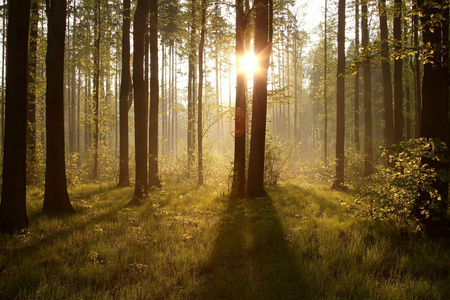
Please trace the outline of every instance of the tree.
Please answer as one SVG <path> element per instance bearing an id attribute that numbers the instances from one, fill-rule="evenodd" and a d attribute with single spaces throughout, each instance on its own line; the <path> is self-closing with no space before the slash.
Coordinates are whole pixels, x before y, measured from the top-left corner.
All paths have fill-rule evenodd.
<path id="1" fill-rule="evenodd" d="M 360 77 L 359 70 L 357 70 L 354 77 L 354 138 L 355 146 L 358 152 L 360 148 L 360 125 L 359 120 L 360 86 Z M 359 0 L 356 0 L 355 3 L 355 56 L 357 56 L 359 52 L 360 42 L 359 37 L 359 33 L 360 29 L 359 22 L 360 15 L 359 10 Z"/>
<path id="2" fill-rule="evenodd" d="M 369 41 L 368 14 L 368 9 L 367 0 L 363 0 L 361 8 L 362 18 L 361 26 L 362 28 L 362 46 L 364 51 L 366 52 L 364 56 L 363 79 L 364 85 L 364 175 L 367 176 L 373 173 L 373 169 L 372 130 L 372 120 L 371 87 L 371 69 L 370 60 L 369 56 L 367 52 Z"/>
<path id="3" fill-rule="evenodd" d="M 245 174 L 246 154 L 246 94 L 246 79 L 247 75 L 242 68 L 242 63 L 245 53 L 245 34 L 247 23 L 247 21 L 244 10 L 244 4 L 243 0 L 236 0 L 236 33 L 235 37 L 236 41 L 236 97 L 235 120 L 235 134 L 234 157 L 232 194 L 242 198 L 245 194 L 245 182 L 246 178 Z"/>
<path id="4" fill-rule="evenodd" d="M 150 1 L 150 62 L 151 66 L 150 73 L 150 103 L 149 138 L 149 162 L 148 187 L 151 188 L 155 187 L 157 188 L 161 188 L 161 184 L 158 173 L 158 126 L 159 92 L 159 81 L 158 74 L 159 70 L 158 63 L 158 2 L 155 0 Z"/>
<path id="5" fill-rule="evenodd" d="M 344 189 L 344 163 L 345 129 L 345 79 L 344 75 L 345 69 L 345 0 L 339 0 L 338 9 L 338 55 L 337 78 L 336 112 L 337 114 L 336 139 L 336 176 L 332 187 L 335 189 Z"/>
<path id="6" fill-rule="evenodd" d="M 201 28 L 199 50 L 199 76 L 198 99 L 198 136 L 198 185 L 203 185 L 204 178 L 203 177 L 203 102 L 203 88 L 204 66 L 203 68 L 204 60 L 204 49 L 206 29 L 206 19 L 207 5 L 206 0 L 202 0 L 201 5 Z"/>
<path id="7" fill-rule="evenodd" d="M 29 43 L 29 56 L 28 89 L 27 122 L 28 120 L 27 133 L 27 148 L 28 152 L 27 167 L 27 183 L 33 183 L 35 175 L 36 151 L 36 80 L 37 58 L 38 29 L 39 13 L 39 4 L 38 0 L 31 0 L 30 34 Z"/>
<path id="8" fill-rule="evenodd" d="M 328 18 L 327 11 L 328 13 L 327 5 L 328 1 L 326 0 L 325 0 L 324 23 L 324 63 L 323 76 L 324 88 L 323 92 L 324 106 L 324 158 L 324 165 L 328 165 L 328 155 L 327 151 L 328 147 L 328 111 L 327 90 L 327 70 L 328 66 L 327 61 L 327 40 L 328 36 L 327 27 L 327 16 Z"/>
<path id="9" fill-rule="evenodd" d="M 393 112 L 392 81 L 391 76 L 391 72 L 389 60 L 390 60 L 389 53 L 388 36 L 387 19 L 386 4 L 386 0 L 380 0 L 379 3 L 380 25 L 381 49 L 381 62 L 383 78 L 383 93 L 384 115 L 385 123 L 384 132 L 385 146 L 389 146 L 394 144 L 394 133 Z"/>
<path id="10" fill-rule="evenodd" d="M 273 0 L 255 0 L 254 4 L 255 16 L 255 27 L 254 52 L 257 59 L 257 69 L 254 73 L 253 78 L 253 94 L 252 113 L 251 134 L 247 191 L 249 196 L 253 198 L 267 195 L 264 186 L 264 169 L 265 147 L 266 122 L 267 108 L 267 78 L 271 51 L 272 40 L 273 4 Z"/>
<path id="11" fill-rule="evenodd" d="M 65 167 L 64 115 L 64 60 L 66 13 L 66 0 L 47 0 L 46 6 L 48 21 L 48 32 L 47 45 L 46 68 L 47 81 L 46 92 L 46 121 L 47 141 L 45 186 L 43 212 L 50 214 L 63 214 L 75 212 L 68 197 Z"/>
<path id="12" fill-rule="evenodd" d="M 101 0 L 96 0 L 95 14 L 94 36 L 95 34 L 94 47 L 94 51 L 93 55 L 94 61 L 93 93 L 93 121 L 94 125 L 93 142 L 94 165 L 92 174 L 93 178 L 99 178 L 99 138 L 100 132 L 99 115 L 100 95 L 100 45 L 102 33 L 101 30 L 101 18 L 100 14 L 101 4 Z"/>
<path id="13" fill-rule="evenodd" d="M 418 4 L 421 11 L 422 34 L 423 44 L 429 46 L 423 71 L 422 94 L 421 136 L 443 142 L 449 145 L 449 135 L 450 129 L 448 113 L 448 90 L 448 65 L 448 51 L 446 45 L 448 45 L 448 6 L 444 7 L 444 0 L 429 1 L 419 0 Z M 424 223 L 432 234 L 437 235 L 447 235 L 448 223 L 446 219 L 448 207 L 448 178 L 437 176 L 436 180 L 432 183 L 432 188 L 440 195 L 440 199 L 436 197 L 431 197 L 430 193 L 425 190 L 421 190 L 413 212 L 415 216 Z M 436 160 L 429 159 L 424 157 L 422 160 L 423 167 L 427 169 L 433 169 L 438 175 L 442 172 L 448 172 L 449 168 L 449 164 L 446 159 Z M 444 151 L 436 150 L 438 155 L 443 156 L 448 159 L 448 150 Z M 428 217 L 423 212 L 424 209 L 428 211 Z"/>
<path id="14" fill-rule="evenodd" d="M 394 37 L 394 47 L 396 54 L 396 58 L 394 61 L 394 116 L 395 120 L 394 125 L 394 142 L 399 143 L 404 140 L 404 124 L 405 120 L 403 114 L 403 83 L 402 85 L 403 77 L 403 65 L 401 55 L 399 52 L 401 51 L 402 35 L 401 21 L 402 17 L 402 0 L 394 0 L 394 27 L 393 31 Z"/>
<path id="15" fill-rule="evenodd" d="M 6 81 L 5 133 L 2 184 L 2 195 L 0 206 L 0 231 L 11 234 L 27 227 L 29 223 L 26 211 L 26 141 L 27 119 L 27 88 L 28 66 L 28 48 L 30 13 L 30 0 L 10 0 L 8 14 L 7 44 Z"/>
<path id="16" fill-rule="evenodd" d="M 196 0 L 191 0 L 191 22 L 188 60 L 188 108 L 187 106 L 188 114 L 187 139 L 188 167 L 188 171 L 190 172 L 194 161 L 195 141 L 195 132 L 194 128 L 195 122 L 195 62 L 195 54 L 196 50 L 195 43 L 196 43 L 195 39 L 197 26 L 196 21 Z"/>
<path id="17" fill-rule="evenodd" d="M 120 91 L 120 99 L 119 108 L 120 118 L 119 122 L 120 132 L 120 147 L 119 176 L 119 181 L 118 186 L 130 186 L 129 171 L 129 147 L 128 124 L 128 112 L 131 104 L 130 97 L 131 85 L 130 62 L 130 36 L 129 38 L 130 30 L 130 0 L 123 0 L 123 22 L 122 45 L 122 69 Z"/>
<path id="18" fill-rule="evenodd" d="M 141 200 L 147 195 L 147 119 L 148 106 L 146 94 L 146 89 L 144 77 L 144 44 L 146 27 L 146 21 L 148 13 L 148 0 L 138 0 L 134 20 L 134 45 L 133 68 L 133 78 L 135 117 L 135 160 L 136 166 L 135 189 L 133 198 L 130 204 L 139 204 Z"/>

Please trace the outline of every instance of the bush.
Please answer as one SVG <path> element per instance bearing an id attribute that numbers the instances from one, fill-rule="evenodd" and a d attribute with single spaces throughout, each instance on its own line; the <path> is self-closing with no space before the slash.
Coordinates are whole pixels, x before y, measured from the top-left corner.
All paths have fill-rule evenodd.
<path id="1" fill-rule="evenodd" d="M 283 174 L 287 173 L 289 164 L 294 155 L 299 151 L 299 144 L 295 144 L 292 140 L 283 140 L 268 133 L 266 137 L 265 162 L 264 175 L 265 185 L 276 185 Z"/>
<path id="2" fill-rule="evenodd" d="M 422 164 L 422 158 L 441 161 L 443 160 L 442 154 L 446 149 L 445 144 L 437 140 L 423 138 L 419 138 L 400 143 L 383 149 L 383 155 L 388 157 L 391 167 L 379 167 L 376 173 L 371 176 L 368 181 L 359 183 L 358 192 L 354 203 L 343 203 L 357 215 L 373 219 L 390 220 L 394 220 L 399 225 L 403 225 L 407 224 L 416 226 L 419 225 L 418 220 L 411 213 L 414 207 L 416 199 L 420 190 L 429 193 L 431 199 L 441 200 L 441 197 L 433 187 L 433 183 L 438 179 L 447 180 L 448 176 L 448 172 L 437 172 L 426 164 Z M 426 215 L 429 213 L 422 207 L 422 213 Z"/>

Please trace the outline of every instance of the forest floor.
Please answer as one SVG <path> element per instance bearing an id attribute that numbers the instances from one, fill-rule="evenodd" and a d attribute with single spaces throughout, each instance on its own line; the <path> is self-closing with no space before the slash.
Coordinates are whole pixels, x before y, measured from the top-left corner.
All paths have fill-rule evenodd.
<path id="1" fill-rule="evenodd" d="M 198 187 L 182 182 L 166 183 L 164 190 L 154 191 L 140 207 L 126 207 L 133 195 L 133 188 L 117 188 L 114 183 L 82 185 L 69 190 L 76 213 L 67 217 L 51 218 L 39 213 L 43 197 L 41 188 L 29 189 L 28 210 L 31 224 L 30 228 L 14 236 L 0 235 L 0 299 L 450 299 L 450 248 L 447 241 L 432 241 L 419 234 L 405 233 L 386 223 L 357 218 L 346 211 L 339 201 L 351 198 L 351 193 L 331 191 L 329 186 L 290 181 L 268 189 L 269 196 L 261 199 L 228 201 L 222 197 L 214 186 Z"/>

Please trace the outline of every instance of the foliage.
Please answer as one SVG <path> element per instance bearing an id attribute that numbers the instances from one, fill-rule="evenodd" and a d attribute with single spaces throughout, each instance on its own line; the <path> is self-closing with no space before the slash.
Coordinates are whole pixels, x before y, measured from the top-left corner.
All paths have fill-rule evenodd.
<path id="1" fill-rule="evenodd" d="M 265 185 L 276 185 L 279 181 L 282 175 L 285 175 L 289 169 L 289 165 L 292 160 L 294 156 L 298 151 L 300 145 L 291 140 L 285 140 L 278 137 L 274 137 L 270 130 L 266 135 L 266 141 L 264 175 Z"/>
<path id="2" fill-rule="evenodd" d="M 356 214 L 374 219 L 389 220 L 394 220 L 400 227 L 407 224 L 417 226 L 417 221 L 411 213 L 420 190 L 428 192 L 431 199 L 442 201 L 440 196 L 432 185 L 438 179 L 448 180 L 448 172 L 435 172 L 434 168 L 429 168 L 427 164 L 422 163 L 423 158 L 434 160 L 443 160 L 442 153 L 447 149 L 446 145 L 438 140 L 421 138 L 414 139 L 391 146 L 383 150 L 383 155 L 387 156 L 393 167 L 379 167 L 378 172 L 371 177 L 369 182 L 362 184 L 359 188 L 358 195 L 353 203 L 345 203 Z M 422 214 L 429 214 L 424 208 Z"/>

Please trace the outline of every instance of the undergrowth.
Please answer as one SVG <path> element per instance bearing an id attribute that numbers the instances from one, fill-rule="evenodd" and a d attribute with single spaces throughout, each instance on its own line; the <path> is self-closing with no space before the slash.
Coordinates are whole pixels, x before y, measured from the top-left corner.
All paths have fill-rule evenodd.
<path id="1" fill-rule="evenodd" d="M 421 235 L 403 232 L 383 220 L 371 221 L 352 216 L 339 202 L 343 199 L 349 199 L 350 195 L 330 190 L 328 186 L 290 181 L 268 189 L 269 198 L 227 201 L 213 185 L 199 187 L 191 184 L 167 181 L 164 189 L 152 192 L 141 207 L 126 207 L 133 194 L 133 188 L 116 188 L 115 183 L 82 185 L 69 189 L 73 204 L 77 213 L 68 217 L 50 218 L 40 213 L 42 191 L 37 188 L 28 191 L 28 210 L 32 227 L 15 236 L 0 235 L 0 299 L 448 299 L 450 295 L 450 251 L 445 241 L 432 241 Z"/>

